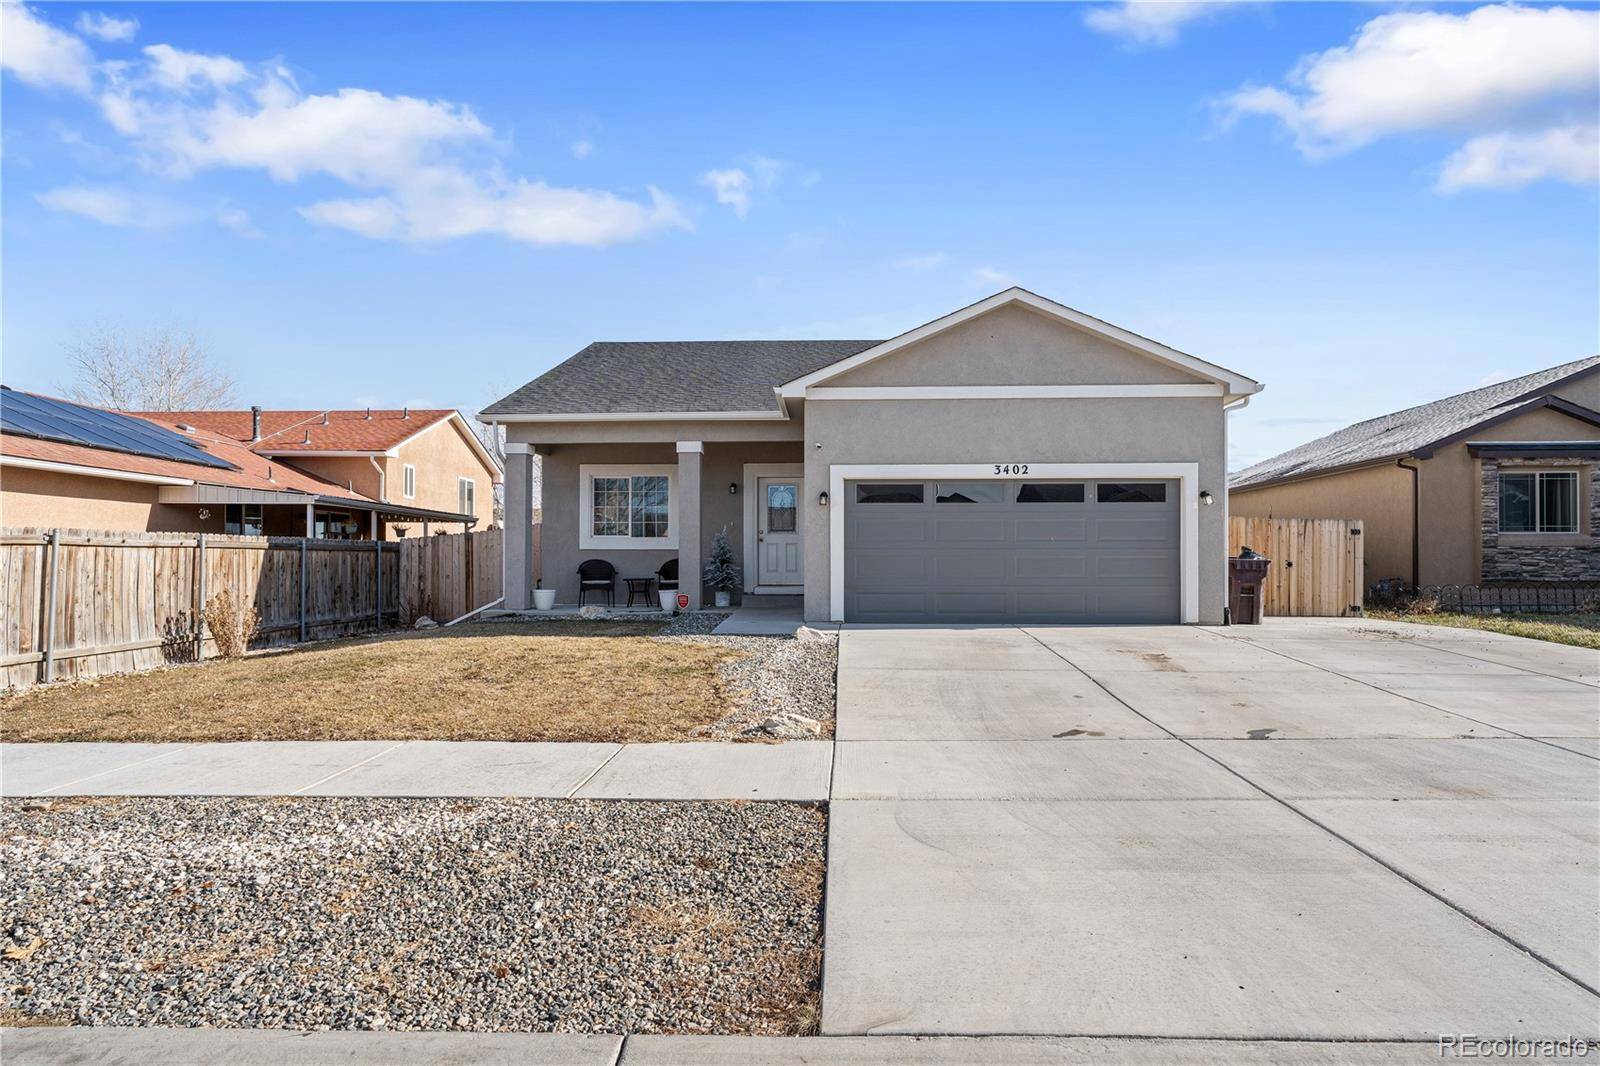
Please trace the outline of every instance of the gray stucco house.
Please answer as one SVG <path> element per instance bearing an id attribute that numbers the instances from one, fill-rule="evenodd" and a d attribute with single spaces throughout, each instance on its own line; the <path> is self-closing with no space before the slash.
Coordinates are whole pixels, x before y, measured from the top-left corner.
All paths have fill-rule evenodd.
<path id="1" fill-rule="evenodd" d="M 1249 378 L 1014 287 L 885 341 L 597 342 L 483 411 L 480 418 L 506 427 L 506 608 L 526 609 L 535 574 L 528 504 L 534 455 L 541 456 L 543 487 L 539 576 L 564 604 L 577 601 L 579 562 L 606 559 L 625 577 L 645 577 L 676 556 L 693 608 L 701 604 L 700 574 L 712 534 L 725 527 L 741 559 L 746 593 L 803 595 L 806 619 L 869 622 L 1219 622 L 1226 600 L 1226 413 L 1263 388 Z"/>

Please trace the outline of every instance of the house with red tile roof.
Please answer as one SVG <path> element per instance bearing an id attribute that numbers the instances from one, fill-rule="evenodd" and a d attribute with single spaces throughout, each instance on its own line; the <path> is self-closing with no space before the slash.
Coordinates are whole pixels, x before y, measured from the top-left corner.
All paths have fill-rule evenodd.
<path id="1" fill-rule="evenodd" d="M 420 536 L 434 530 L 486 528 L 493 524 L 494 487 L 501 478 L 497 461 L 456 410 L 199 411 L 112 412 L 5 388 L 0 394 L 0 526 L 143 531 L 202 531 L 360 539 Z"/>

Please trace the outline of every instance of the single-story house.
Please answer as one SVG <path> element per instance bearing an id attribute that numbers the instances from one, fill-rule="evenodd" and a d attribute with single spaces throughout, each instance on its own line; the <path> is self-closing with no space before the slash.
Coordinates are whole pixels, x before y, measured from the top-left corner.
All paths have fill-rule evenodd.
<path id="1" fill-rule="evenodd" d="M 1352 425 L 1237 472 L 1230 481 L 1231 506 L 1234 514 L 1254 516 L 1362 518 L 1368 582 L 1397 578 L 1415 586 L 1548 581 L 1600 581 L 1600 356 L 1593 356 Z"/>
<path id="2" fill-rule="evenodd" d="M 339 470 L 329 465 L 320 474 L 275 446 L 262 450 L 234 434 L 211 431 L 186 422 L 112 411 L 0 387 L 0 525 L 15 527 L 304 536 L 326 539 L 371 539 L 404 524 L 415 528 L 464 529 L 481 520 L 482 505 L 466 511 L 417 505 L 427 501 L 393 500 L 382 490 L 369 495 L 350 478 L 334 479 Z M 376 465 L 364 454 L 344 459 L 371 474 Z M 244 437 L 250 436 L 251 412 L 244 412 Z M 395 458 L 403 462 L 411 453 L 401 451 Z"/>
<path id="3" fill-rule="evenodd" d="M 870 622 L 1219 622 L 1226 602 L 1226 412 L 1263 388 L 1255 380 L 1014 287 L 887 340 L 597 342 L 483 411 L 480 418 L 504 426 L 507 440 L 507 608 L 525 608 L 536 576 L 566 604 L 578 600 L 578 565 L 591 558 L 609 561 L 623 577 L 647 577 L 675 558 L 692 607 L 702 603 L 701 573 L 712 535 L 726 529 L 742 566 L 744 593 L 801 595 L 806 619 Z M 543 518 L 537 576 L 527 505 L 535 455 L 543 469 Z"/>

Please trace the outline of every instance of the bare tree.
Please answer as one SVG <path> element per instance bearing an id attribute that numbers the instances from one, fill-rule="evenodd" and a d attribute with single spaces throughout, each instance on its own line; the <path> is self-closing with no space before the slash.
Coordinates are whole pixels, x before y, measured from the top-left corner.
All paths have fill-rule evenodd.
<path id="1" fill-rule="evenodd" d="M 103 325 L 67 349 L 76 377 L 65 389 L 72 400 L 115 409 L 161 411 L 220 409 L 234 402 L 234 381 L 218 367 L 204 346 L 192 331 L 163 329 L 132 337 Z"/>

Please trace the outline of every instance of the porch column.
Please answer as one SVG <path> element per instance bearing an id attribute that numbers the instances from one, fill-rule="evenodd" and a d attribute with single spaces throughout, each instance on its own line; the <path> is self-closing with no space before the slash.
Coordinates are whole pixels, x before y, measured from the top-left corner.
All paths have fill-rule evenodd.
<path id="1" fill-rule="evenodd" d="M 508 442 L 505 446 L 505 518 L 503 539 L 504 551 L 504 607 L 508 610 L 527 610 L 531 608 L 531 593 L 533 566 L 532 493 L 532 474 L 535 454 L 533 445 Z"/>
<path id="2" fill-rule="evenodd" d="M 308 502 L 305 506 L 305 525 L 304 536 L 307 538 L 315 538 L 315 530 L 314 503 Z"/>
<path id="3" fill-rule="evenodd" d="M 676 519 L 678 524 L 679 592 L 689 597 L 689 610 L 700 610 L 702 603 L 701 494 L 703 443 L 699 441 L 677 441 Z"/>

